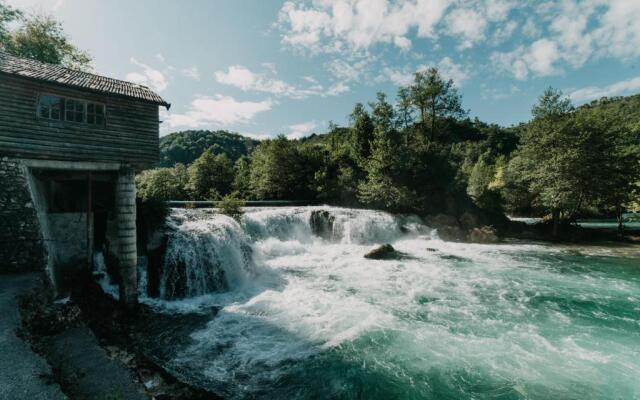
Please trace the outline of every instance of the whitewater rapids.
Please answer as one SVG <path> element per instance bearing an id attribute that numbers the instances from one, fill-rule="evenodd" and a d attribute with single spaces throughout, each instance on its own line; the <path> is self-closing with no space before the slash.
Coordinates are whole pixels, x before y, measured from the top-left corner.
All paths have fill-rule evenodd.
<path id="1" fill-rule="evenodd" d="M 191 382 L 231 398 L 458 399 L 635 399 L 640 393 L 640 258 L 636 248 L 564 247 L 517 243 L 489 245 L 446 242 L 439 239 L 437 233 L 412 216 L 396 216 L 381 212 L 328 207 L 249 208 L 240 222 L 208 210 L 173 210 L 166 260 L 161 279 L 161 299 L 141 299 L 164 313 L 193 314 L 213 306 L 220 309 L 204 326 L 194 327 L 166 361 L 167 367 Z M 404 256 L 396 260 L 365 260 L 362 255 L 381 243 L 390 243 Z M 330 231 L 320 236 L 311 222 L 313 212 L 327 211 L 331 218 Z"/>

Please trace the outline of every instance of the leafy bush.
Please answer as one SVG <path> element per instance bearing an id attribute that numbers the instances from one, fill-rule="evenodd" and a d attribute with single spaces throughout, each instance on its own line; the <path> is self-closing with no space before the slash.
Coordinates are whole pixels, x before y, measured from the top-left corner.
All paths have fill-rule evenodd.
<path id="1" fill-rule="evenodd" d="M 239 221 L 243 214 L 244 213 L 242 209 L 245 205 L 245 201 L 240 199 L 234 194 L 230 194 L 223 197 L 221 201 L 218 202 L 218 207 L 221 213 L 231 217 Z"/>

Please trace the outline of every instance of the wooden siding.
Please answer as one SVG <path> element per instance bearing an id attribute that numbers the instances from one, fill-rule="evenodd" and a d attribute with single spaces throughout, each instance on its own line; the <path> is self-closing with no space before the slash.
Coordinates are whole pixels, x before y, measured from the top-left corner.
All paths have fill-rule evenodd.
<path id="1" fill-rule="evenodd" d="M 75 89 L 52 83 L 42 82 L 0 73 L 0 154 L 14 157 L 59 160 L 120 162 L 130 164 L 138 168 L 146 168 L 158 162 L 159 152 L 159 105 L 118 96 L 102 94 L 80 89 Z M 41 93 L 102 103 L 106 106 L 106 123 L 103 128 L 80 123 L 45 120 L 37 117 L 37 102 Z"/>

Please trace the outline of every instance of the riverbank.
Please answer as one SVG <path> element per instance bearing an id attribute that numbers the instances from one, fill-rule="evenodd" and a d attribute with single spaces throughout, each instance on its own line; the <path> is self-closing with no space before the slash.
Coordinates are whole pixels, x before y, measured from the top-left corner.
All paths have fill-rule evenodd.
<path id="1" fill-rule="evenodd" d="M 139 316 L 130 316 L 124 313 L 114 299 L 104 294 L 88 274 L 75 281 L 70 298 L 52 302 L 51 291 L 42 279 L 36 279 L 31 289 L 22 293 L 19 299 L 21 323 L 21 336 L 50 367 L 50 371 L 47 375 L 52 384 L 60 388 L 60 392 L 73 399 L 159 399 L 193 400 L 214 398 L 209 394 L 199 391 L 178 381 L 146 355 L 136 349 L 135 332 Z"/>
<path id="2" fill-rule="evenodd" d="M 504 237 L 508 238 L 558 243 L 583 243 L 587 244 L 612 242 L 617 243 L 640 244 L 640 229 L 625 229 L 621 231 L 614 229 L 591 227 L 585 227 L 573 224 L 561 224 L 556 234 L 554 235 L 552 224 L 543 222 L 532 224 L 516 221 L 509 221 L 508 225 L 501 232 Z"/>
<path id="3" fill-rule="evenodd" d="M 20 316 L 17 297 L 37 286 L 38 282 L 38 273 L 16 275 L 0 275 L 0 337 L 2 348 L 0 355 L 0 399 L 58 400 L 67 398 L 53 378 L 53 372 L 43 357 L 35 353 L 19 334 L 21 330 Z"/>

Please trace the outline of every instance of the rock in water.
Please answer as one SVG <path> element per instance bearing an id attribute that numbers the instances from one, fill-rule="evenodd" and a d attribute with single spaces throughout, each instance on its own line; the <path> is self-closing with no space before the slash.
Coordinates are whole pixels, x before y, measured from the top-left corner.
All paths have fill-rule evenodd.
<path id="1" fill-rule="evenodd" d="M 484 226 L 481 228 L 475 228 L 470 231 L 469 236 L 469 241 L 479 243 L 498 243 L 499 239 L 494 228 L 490 226 Z"/>
<path id="2" fill-rule="evenodd" d="M 399 256 L 398 252 L 389 244 L 385 244 L 375 248 L 364 255 L 365 258 L 372 259 L 383 259 L 398 258 Z"/>
<path id="3" fill-rule="evenodd" d="M 330 214 L 328 210 L 316 210 L 312 212 L 310 218 L 310 224 L 313 234 L 320 237 L 324 239 L 333 239 L 333 226 L 335 217 Z"/>

